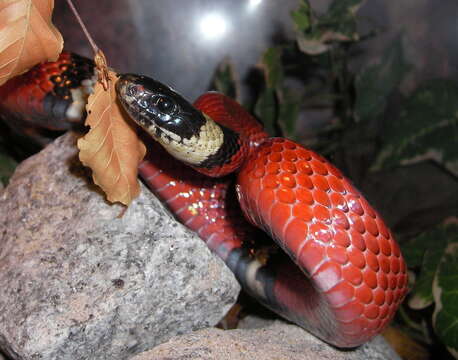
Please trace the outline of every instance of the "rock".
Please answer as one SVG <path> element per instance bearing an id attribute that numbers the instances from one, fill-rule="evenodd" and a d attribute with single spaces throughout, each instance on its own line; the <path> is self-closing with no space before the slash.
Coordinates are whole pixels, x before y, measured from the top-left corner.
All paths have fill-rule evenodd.
<path id="1" fill-rule="evenodd" d="M 328 345 L 297 326 L 277 320 L 265 328 L 251 329 L 221 330 L 214 328 L 205 329 L 181 336 L 177 336 L 149 351 L 135 356 L 130 360 L 179 360 L 183 359 L 204 360 L 218 359 L 235 360 L 312 360 L 320 359 L 341 360 L 402 360 L 380 335 L 369 342 L 353 350 L 339 350 Z"/>
<path id="2" fill-rule="evenodd" d="M 143 186 L 141 194 L 122 216 L 123 206 L 109 205 L 88 178 L 88 171 L 81 166 L 76 156 L 75 135 L 67 134 L 19 166 L 6 189 L 0 195 L 0 290 L 0 348 L 13 359 L 126 359 L 139 352 L 147 350 L 173 336 L 216 324 L 235 301 L 240 288 L 232 274 L 220 259 L 213 256 L 201 240 L 174 220 L 157 199 Z"/>
<path id="3" fill-rule="evenodd" d="M 275 323 L 275 319 L 278 319 L 278 315 L 274 318 L 267 318 L 256 315 L 250 314 L 250 315 L 245 317 L 240 320 L 237 326 L 238 329 L 258 329 L 267 327 L 272 325 Z"/>

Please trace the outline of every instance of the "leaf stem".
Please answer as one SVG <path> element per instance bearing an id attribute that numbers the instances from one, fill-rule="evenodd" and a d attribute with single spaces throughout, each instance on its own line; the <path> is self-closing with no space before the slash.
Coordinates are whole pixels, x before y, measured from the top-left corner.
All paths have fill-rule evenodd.
<path id="1" fill-rule="evenodd" d="M 109 87 L 109 83 L 110 79 L 108 73 L 108 68 L 105 55 L 98 47 L 87 29 L 81 18 L 72 1 L 73 0 L 66 0 L 68 5 L 72 11 L 84 33 L 90 44 L 94 52 L 94 58 L 96 66 L 98 73 L 98 81 L 102 84 L 105 91 L 107 91 Z"/>
<path id="2" fill-rule="evenodd" d="M 99 53 L 99 49 L 89 32 L 86 27 L 81 18 L 72 1 L 73 0 L 67 0 L 67 3 L 77 20 L 82 29 L 90 44 L 95 54 Z"/>

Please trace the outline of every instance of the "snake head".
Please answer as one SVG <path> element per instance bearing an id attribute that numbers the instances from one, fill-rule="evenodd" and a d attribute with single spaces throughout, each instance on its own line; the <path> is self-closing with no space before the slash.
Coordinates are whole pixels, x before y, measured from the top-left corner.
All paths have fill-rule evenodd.
<path id="1" fill-rule="evenodd" d="M 198 135 L 201 127 L 205 120 L 204 116 L 179 94 L 167 86 L 151 78 L 144 76 L 132 74 L 122 74 L 116 84 L 116 90 L 121 103 L 132 119 L 155 138 L 159 137 L 164 134 L 178 141 L 191 138 Z"/>
<path id="2" fill-rule="evenodd" d="M 212 120 L 194 107 L 180 95 L 166 85 L 145 76 L 130 74 L 122 74 L 116 84 L 116 90 L 120 101 L 124 108 L 133 120 L 144 129 L 174 157 L 192 166 L 199 166 L 207 161 L 214 154 L 218 152 L 224 140 L 223 130 Z"/>

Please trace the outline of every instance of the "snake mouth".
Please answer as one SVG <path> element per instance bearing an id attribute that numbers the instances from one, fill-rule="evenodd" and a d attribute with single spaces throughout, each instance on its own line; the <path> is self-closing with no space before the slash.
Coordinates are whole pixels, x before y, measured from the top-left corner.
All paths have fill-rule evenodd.
<path id="1" fill-rule="evenodd" d="M 123 107 L 130 116 L 137 124 L 146 129 L 155 124 L 150 117 L 145 116 L 146 103 L 142 100 L 144 96 L 144 90 L 141 86 L 136 84 L 134 75 L 121 75 L 116 83 L 116 91 L 118 95 L 118 98 Z"/>

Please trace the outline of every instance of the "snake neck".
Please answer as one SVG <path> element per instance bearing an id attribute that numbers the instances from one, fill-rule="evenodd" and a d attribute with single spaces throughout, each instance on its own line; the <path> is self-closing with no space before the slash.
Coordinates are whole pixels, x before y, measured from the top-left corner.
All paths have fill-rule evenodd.
<path id="1" fill-rule="evenodd" d="M 250 145 L 249 140 L 243 135 L 215 121 L 207 115 L 203 114 L 207 122 L 202 127 L 194 148 L 194 155 L 199 154 L 200 161 L 198 163 L 189 161 L 190 158 L 181 160 L 187 163 L 197 171 L 208 176 L 215 177 L 221 177 L 237 171 L 245 161 L 248 155 Z M 173 151 L 168 150 L 173 156 L 178 157 L 171 152 Z"/>
<path id="2" fill-rule="evenodd" d="M 178 160 L 193 168 L 197 171 L 211 177 L 221 177 L 236 171 L 243 163 L 247 156 L 247 150 L 249 145 L 243 135 L 213 120 L 207 115 L 203 114 L 204 121 L 197 132 L 188 136 L 178 131 L 173 132 L 164 128 L 159 128 L 153 123 L 148 124 L 146 123 L 138 122 L 146 131 L 155 140 L 171 155 Z"/>
<path id="3" fill-rule="evenodd" d="M 210 92 L 202 95 L 195 101 L 194 106 L 203 113 L 207 121 L 219 127 L 223 140 L 221 144 L 207 160 L 198 166 L 193 166 L 196 170 L 208 176 L 216 177 L 225 175 L 233 172 L 237 172 L 248 160 L 253 152 L 255 152 L 259 145 L 266 140 L 269 136 L 264 130 L 262 125 L 245 110 L 242 106 L 232 99 L 222 94 L 214 92 Z"/>

